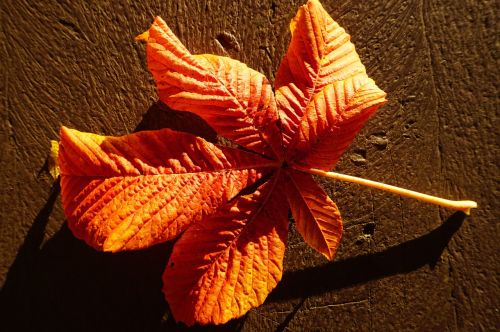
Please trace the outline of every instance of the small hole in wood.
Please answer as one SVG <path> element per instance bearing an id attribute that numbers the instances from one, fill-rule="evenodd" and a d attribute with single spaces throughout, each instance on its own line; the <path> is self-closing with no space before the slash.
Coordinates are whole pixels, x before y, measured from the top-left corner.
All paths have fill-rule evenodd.
<path id="1" fill-rule="evenodd" d="M 365 225 L 363 229 L 363 233 L 366 235 L 372 236 L 374 234 L 375 228 L 375 223 L 369 223 Z"/>

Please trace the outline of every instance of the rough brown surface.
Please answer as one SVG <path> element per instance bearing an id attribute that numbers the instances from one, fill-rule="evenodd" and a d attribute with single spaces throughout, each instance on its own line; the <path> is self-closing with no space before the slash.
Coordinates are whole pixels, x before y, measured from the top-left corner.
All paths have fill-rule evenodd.
<path id="1" fill-rule="evenodd" d="M 325 7 L 352 36 L 368 72 L 387 93 L 390 102 L 371 120 L 338 166 L 337 170 L 452 198 L 475 198 L 481 207 L 468 218 L 436 207 L 349 184 L 322 182 L 343 212 L 346 231 L 336 261 L 330 264 L 306 246 L 295 232 L 290 233 L 283 280 L 263 306 L 220 330 L 269 331 L 491 331 L 500 329 L 497 192 L 498 64 L 498 7 L 493 0 L 412 0 L 325 1 Z M 4 331 L 162 331 L 185 330 L 172 320 L 161 292 L 161 274 L 172 244 L 165 244 L 140 252 L 111 255 L 96 252 L 73 237 L 65 224 L 57 189 L 44 167 L 50 139 L 56 139 L 61 124 L 82 130 L 114 135 L 162 126 L 181 128 L 188 120 L 187 116 L 163 112 L 156 99 L 153 83 L 145 64 L 144 47 L 132 39 L 149 26 L 154 15 L 161 15 L 193 53 L 207 52 L 234 57 L 272 78 L 289 41 L 288 23 L 302 1 L 279 0 L 253 1 L 208 0 L 202 1 L 39 1 L 35 2 L 3 0 L 0 5 L 1 22 L 0 199 L 0 282 L 4 285 L 0 294 L 0 328 Z"/>

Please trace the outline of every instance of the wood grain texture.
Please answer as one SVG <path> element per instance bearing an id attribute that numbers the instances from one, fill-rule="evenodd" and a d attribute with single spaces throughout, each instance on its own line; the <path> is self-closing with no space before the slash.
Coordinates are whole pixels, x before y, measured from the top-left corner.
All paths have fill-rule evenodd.
<path id="1" fill-rule="evenodd" d="M 477 199 L 480 208 L 462 222 L 460 216 L 439 208 L 349 184 L 320 181 L 343 213 L 345 231 L 336 261 L 330 263 L 303 243 L 296 231 L 289 236 L 283 280 L 264 305 L 220 330 L 265 331 L 387 331 L 488 331 L 500 327 L 497 191 L 498 65 L 498 7 L 493 0 L 323 1 L 325 9 L 349 32 L 368 73 L 387 94 L 389 102 L 368 124 L 339 163 L 336 170 L 447 197 Z M 57 190 L 43 164 L 60 125 L 112 136 L 162 126 L 186 130 L 189 116 L 162 112 L 156 100 L 153 81 L 146 68 L 144 47 L 132 39 L 150 26 L 153 17 L 160 14 L 191 52 L 230 56 L 265 74 L 271 81 L 289 42 L 288 24 L 302 1 L 290 0 L 242 1 L 208 0 L 92 2 L 76 0 L 35 2 L 6 0 L 1 2 L 0 159 L 0 279 L 3 286 L 0 296 L 0 324 L 19 330 L 92 331 L 111 330 L 186 330 L 173 322 L 161 292 L 161 276 L 172 244 L 164 244 L 145 251 L 113 255 L 97 253 L 72 236 L 66 226 Z M 196 132 L 213 138 L 213 134 L 196 119 Z"/>

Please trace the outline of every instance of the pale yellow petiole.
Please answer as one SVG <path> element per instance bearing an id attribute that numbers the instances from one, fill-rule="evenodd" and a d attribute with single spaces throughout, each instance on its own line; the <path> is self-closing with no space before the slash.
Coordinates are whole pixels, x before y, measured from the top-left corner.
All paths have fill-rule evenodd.
<path id="1" fill-rule="evenodd" d="M 398 187 L 378 182 L 357 177 L 334 172 L 327 172 L 322 170 L 311 168 L 311 169 L 294 166 L 293 168 L 300 171 L 316 175 L 363 185 L 372 188 L 374 188 L 389 192 L 403 196 L 434 204 L 455 210 L 463 211 L 465 214 L 469 215 L 472 208 L 477 208 L 477 203 L 469 200 L 457 201 L 445 199 Z"/>

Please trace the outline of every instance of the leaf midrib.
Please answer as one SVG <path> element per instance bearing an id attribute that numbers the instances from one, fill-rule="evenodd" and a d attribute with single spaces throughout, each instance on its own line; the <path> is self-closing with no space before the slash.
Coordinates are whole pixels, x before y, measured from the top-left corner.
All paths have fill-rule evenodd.
<path id="1" fill-rule="evenodd" d="M 280 167 L 274 176 L 275 177 L 267 195 L 264 199 L 262 203 L 248 221 L 242 228 L 240 232 L 230 241 L 229 241 L 227 246 L 216 255 L 209 264 L 206 265 L 207 267 L 203 272 L 198 279 L 199 280 L 204 276 L 208 269 L 212 268 L 215 264 L 219 263 L 219 260 L 223 254 L 233 246 L 238 240 L 241 236 L 248 228 L 257 218 L 263 210 L 269 201 L 274 192 L 279 180 L 281 173 L 281 168 Z"/>
<path id="2" fill-rule="evenodd" d="M 187 175 L 204 174 L 211 173 L 209 174 L 218 173 L 243 170 L 262 169 L 268 168 L 273 169 L 280 169 L 280 163 L 278 162 L 271 163 L 262 165 L 253 165 L 242 167 L 227 168 L 218 170 L 207 171 L 205 170 L 197 172 L 170 173 L 152 174 L 127 174 L 123 175 L 119 174 L 113 175 L 86 175 L 70 174 L 66 174 L 61 172 L 61 176 L 65 176 L 87 178 L 106 178 L 127 177 L 138 177 L 161 176 L 170 175 L 174 176 Z"/>
<path id="3" fill-rule="evenodd" d="M 307 207 L 307 211 L 311 217 L 315 222 L 314 225 L 316 225 L 323 240 L 323 242 L 327 249 L 329 254 L 329 256 L 331 256 L 331 252 L 324 234 L 323 233 L 314 215 L 301 192 L 296 182 L 292 176 L 288 174 L 288 178 L 290 179 L 298 193 L 300 198 L 306 207 Z"/>

